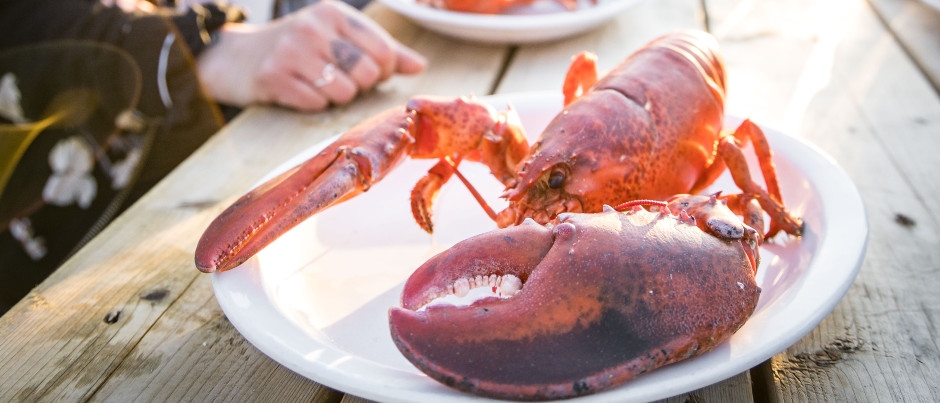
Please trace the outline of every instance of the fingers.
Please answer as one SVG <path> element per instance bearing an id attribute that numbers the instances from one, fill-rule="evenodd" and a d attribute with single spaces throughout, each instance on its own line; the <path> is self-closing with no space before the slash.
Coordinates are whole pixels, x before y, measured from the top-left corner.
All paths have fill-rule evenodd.
<path id="1" fill-rule="evenodd" d="M 316 111 L 324 109 L 330 104 L 329 100 L 321 93 L 304 81 L 297 78 L 281 81 L 284 83 L 292 83 L 291 88 L 273 88 L 277 94 L 271 101 L 274 103 L 302 111 Z"/>
<path id="2" fill-rule="evenodd" d="M 324 109 L 330 104 L 330 100 L 325 93 L 317 88 L 317 83 L 302 75 L 288 70 L 279 70 L 263 77 L 260 84 L 262 89 L 260 102 L 277 104 L 304 111 L 315 111 Z"/>
<path id="3" fill-rule="evenodd" d="M 354 99 L 358 92 L 358 87 L 351 79 L 334 64 L 321 60 L 312 64 L 312 67 L 294 75 L 288 79 L 277 81 L 283 83 L 289 83 L 283 88 L 271 88 L 274 93 L 279 94 L 274 102 L 300 110 L 311 111 L 322 110 L 331 104 L 340 105 L 348 103 Z"/>
<path id="4" fill-rule="evenodd" d="M 393 39 L 384 29 L 359 11 L 343 3 L 330 0 L 322 0 L 258 30 L 253 47 L 243 53 L 256 63 L 248 63 L 247 57 L 239 59 L 254 67 L 244 76 L 255 77 L 255 97 L 257 102 L 275 103 L 306 111 L 322 110 L 331 104 L 345 104 L 354 99 L 356 95 L 371 88 L 395 74 L 414 74 L 423 70 L 426 62 L 422 56 Z M 230 69 L 237 69 L 241 66 L 236 64 Z"/>
<path id="5" fill-rule="evenodd" d="M 362 54 L 362 60 L 377 67 L 380 75 L 371 82 L 387 80 L 393 73 L 415 74 L 423 70 L 426 60 L 419 54 L 393 39 L 382 27 L 363 14 L 343 3 L 330 2 L 325 3 L 333 5 L 343 14 L 343 18 L 337 22 L 337 34 L 350 45 L 358 49 Z"/>
<path id="6" fill-rule="evenodd" d="M 310 12 L 315 15 L 320 22 L 321 36 L 319 43 L 327 43 L 326 49 L 320 47 L 320 56 L 338 68 L 338 82 L 347 79 L 356 87 L 354 93 L 328 94 L 333 101 L 342 103 L 347 102 L 358 92 L 366 91 L 395 74 L 416 74 L 423 70 L 426 62 L 421 55 L 396 41 L 379 25 L 357 10 L 344 3 L 327 0 L 323 0 L 311 6 Z M 344 86 L 336 88 L 322 87 L 327 90 L 349 90 Z"/>
<path id="7" fill-rule="evenodd" d="M 382 74 L 381 68 L 373 58 L 366 54 L 355 45 L 341 38 L 337 38 L 330 41 L 330 57 L 341 71 L 350 77 L 360 90 L 365 90 L 369 89 L 381 80 Z"/>
<path id="8" fill-rule="evenodd" d="M 310 52 L 308 47 L 323 35 L 313 34 L 282 39 L 276 46 L 276 50 L 272 56 L 266 59 L 259 75 L 264 78 L 260 86 L 260 92 L 268 94 L 268 101 L 304 111 L 315 111 L 324 109 L 331 104 L 345 104 L 351 101 L 359 91 L 357 84 L 328 57 L 319 52 Z M 320 42 L 319 47 L 327 47 L 326 43 Z"/>
<path id="9" fill-rule="evenodd" d="M 327 62 L 320 63 L 319 75 L 315 78 L 311 79 L 308 77 L 306 82 L 310 83 L 333 104 L 345 104 L 349 102 L 354 98 L 358 91 L 357 85 L 352 80 L 352 79 L 333 63 Z"/>
<path id="10" fill-rule="evenodd" d="M 340 69 L 347 73 L 360 88 L 364 90 L 370 88 L 375 84 L 388 78 L 384 67 L 380 65 L 375 56 L 366 53 L 354 44 L 342 39 L 334 39 L 331 43 L 332 58 Z M 413 50 L 397 43 L 392 43 L 390 51 L 395 53 L 392 58 L 395 62 L 390 68 L 393 73 L 406 74 L 416 74 L 422 72 L 426 64 L 426 59 Z"/>

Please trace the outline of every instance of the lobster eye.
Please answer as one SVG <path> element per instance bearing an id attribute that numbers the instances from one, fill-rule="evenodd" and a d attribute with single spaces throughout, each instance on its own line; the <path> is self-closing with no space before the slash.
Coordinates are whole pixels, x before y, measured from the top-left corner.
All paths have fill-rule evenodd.
<path id="1" fill-rule="evenodd" d="M 558 189 L 563 185 L 566 178 L 566 173 L 562 170 L 554 170 L 550 175 L 548 179 L 548 184 L 550 188 L 554 189 Z"/>

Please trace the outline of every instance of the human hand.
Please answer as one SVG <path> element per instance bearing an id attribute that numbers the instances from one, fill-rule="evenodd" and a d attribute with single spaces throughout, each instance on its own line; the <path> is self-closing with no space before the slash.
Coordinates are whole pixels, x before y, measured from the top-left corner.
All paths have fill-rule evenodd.
<path id="1" fill-rule="evenodd" d="M 321 1 L 265 25 L 227 24 L 220 30 L 218 40 L 200 54 L 197 62 L 200 77 L 209 94 L 218 102 L 239 106 L 254 104 L 277 104 L 305 111 L 323 110 L 330 104 L 346 104 L 358 94 L 395 74 L 416 74 L 424 69 L 426 62 L 422 56 L 393 39 L 384 29 L 359 11 L 343 3 L 330 0 Z"/>

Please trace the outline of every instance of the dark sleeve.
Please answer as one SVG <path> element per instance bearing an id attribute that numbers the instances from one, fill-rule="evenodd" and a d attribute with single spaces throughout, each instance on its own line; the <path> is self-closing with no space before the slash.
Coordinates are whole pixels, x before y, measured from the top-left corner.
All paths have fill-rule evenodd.
<path id="1" fill-rule="evenodd" d="M 0 5 L 0 49 L 4 49 L 64 38 L 66 31 L 80 19 L 89 18 L 91 14 L 92 3 L 85 1 L 37 0 L 1 0 Z"/>
<path id="2" fill-rule="evenodd" d="M 163 116 L 172 104 L 174 74 L 193 73 L 193 56 L 198 55 L 210 41 L 212 33 L 228 21 L 244 21 L 244 14 L 237 8 L 215 3 L 196 5 L 185 11 L 163 10 L 153 14 L 127 13 L 117 7 L 104 6 L 96 0 L 1 0 L 0 5 L 0 50 L 15 47 L 62 39 L 83 40 L 114 45 L 129 53 L 140 67 L 143 85 L 139 108 L 149 116 Z"/>
<path id="3" fill-rule="evenodd" d="M 142 15 L 126 13 L 118 7 L 108 7 L 101 4 L 96 0 L 1 0 L 0 5 L 0 44 L 0 49 L 65 38 L 112 42 L 120 37 L 114 33 L 128 30 L 128 24 Z M 163 10 L 158 14 L 171 19 L 194 55 L 198 55 L 201 50 L 208 44 L 211 33 L 226 22 L 243 21 L 246 17 L 241 9 L 221 3 L 208 2 L 204 4 L 194 5 L 189 9 L 181 12 Z"/>

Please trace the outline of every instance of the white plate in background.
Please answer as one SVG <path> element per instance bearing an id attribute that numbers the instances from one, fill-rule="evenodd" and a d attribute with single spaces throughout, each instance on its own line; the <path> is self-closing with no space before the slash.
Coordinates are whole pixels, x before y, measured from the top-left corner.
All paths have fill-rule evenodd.
<path id="1" fill-rule="evenodd" d="M 550 41 L 574 35 L 598 27 L 633 6 L 639 0 L 598 0 L 596 5 L 591 5 L 587 0 L 580 0 L 578 10 L 568 11 L 552 2 L 544 0 L 514 9 L 513 14 L 491 15 L 459 12 L 437 9 L 423 4 L 419 4 L 414 0 L 378 0 L 384 5 L 428 29 L 449 36 L 466 40 L 491 43 L 532 43 Z"/>

